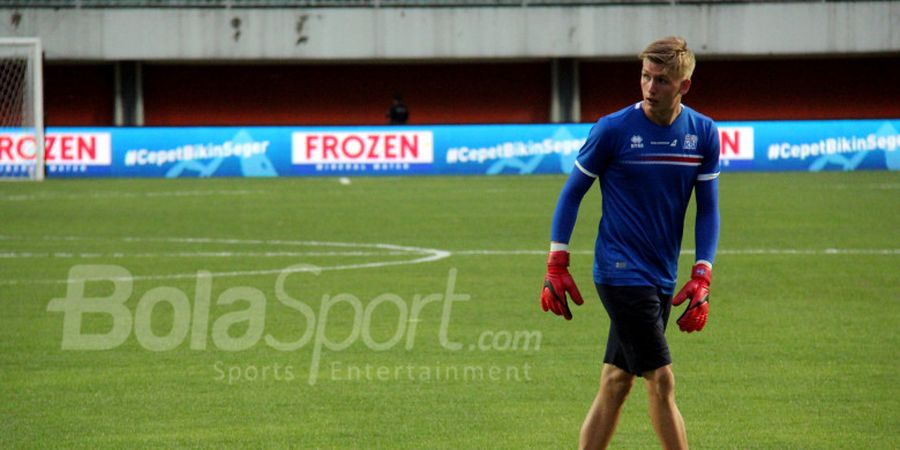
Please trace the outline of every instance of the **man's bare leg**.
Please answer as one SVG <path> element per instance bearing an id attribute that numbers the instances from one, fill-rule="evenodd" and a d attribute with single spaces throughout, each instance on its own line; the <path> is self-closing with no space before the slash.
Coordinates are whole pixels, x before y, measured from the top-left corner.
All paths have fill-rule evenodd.
<path id="1" fill-rule="evenodd" d="M 654 429 L 664 449 L 688 449 L 684 422 L 681 414 L 675 402 L 675 379 L 670 364 L 658 369 L 643 373 L 648 393 L 649 413 Z"/>
<path id="2" fill-rule="evenodd" d="M 602 370 L 599 389 L 582 426 L 580 437 L 580 449 L 605 449 L 609 443 L 615 430 L 623 404 L 633 384 L 635 376 L 615 366 L 608 364 L 604 364 Z"/>

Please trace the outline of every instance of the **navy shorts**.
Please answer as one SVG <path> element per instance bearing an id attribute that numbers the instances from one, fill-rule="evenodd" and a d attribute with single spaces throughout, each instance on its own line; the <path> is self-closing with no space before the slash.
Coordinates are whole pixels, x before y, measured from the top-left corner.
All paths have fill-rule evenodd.
<path id="1" fill-rule="evenodd" d="M 597 284 L 596 289 L 611 321 L 604 362 L 613 365 L 633 374 L 641 376 L 646 372 L 672 363 L 665 333 L 671 307 L 671 295 L 662 294 L 655 286 L 614 286 L 603 284 Z"/>

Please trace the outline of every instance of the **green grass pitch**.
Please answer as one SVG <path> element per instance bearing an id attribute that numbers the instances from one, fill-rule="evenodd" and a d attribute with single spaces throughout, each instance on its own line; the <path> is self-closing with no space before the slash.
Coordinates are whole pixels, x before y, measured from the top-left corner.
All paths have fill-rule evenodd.
<path id="1" fill-rule="evenodd" d="M 167 180 L 52 180 L 41 183 L 3 183 L 0 192 L 0 448 L 221 447 L 378 448 L 575 448 L 580 424 L 595 392 L 608 320 L 592 287 L 590 271 L 601 195 L 594 189 L 584 200 L 573 239 L 573 274 L 587 300 L 570 323 L 541 311 L 538 300 L 553 208 L 564 176 L 355 178 L 347 186 L 332 178 Z M 713 282 L 710 320 L 704 332 L 688 335 L 669 327 L 680 404 L 693 448 L 891 449 L 900 446 L 900 174 L 890 172 L 723 174 L 720 183 L 722 230 Z M 101 265 L 133 275 L 132 281 L 86 281 L 84 295 L 107 307 L 116 295 L 123 299 L 115 313 L 85 313 L 69 344 L 94 334 L 105 350 L 64 348 L 64 311 L 47 309 L 53 299 L 66 298 L 69 269 L 96 272 Z M 642 383 L 638 382 L 624 410 L 613 448 L 655 448 Z M 689 210 L 680 268 L 683 282 L 693 258 L 693 213 Z M 286 274 L 278 285 L 279 269 L 318 266 L 321 271 Z M 125 330 L 122 339 L 105 335 L 118 327 Z"/>

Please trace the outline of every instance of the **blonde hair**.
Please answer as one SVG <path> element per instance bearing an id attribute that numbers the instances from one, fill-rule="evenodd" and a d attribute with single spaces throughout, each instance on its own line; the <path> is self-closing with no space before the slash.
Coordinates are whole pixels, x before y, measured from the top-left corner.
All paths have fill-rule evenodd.
<path id="1" fill-rule="evenodd" d="M 696 65 L 694 53 L 687 47 L 687 43 L 684 38 L 676 36 L 670 36 L 653 42 L 646 47 L 639 57 L 642 61 L 646 59 L 655 64 L 662 65 L 672 77 L 679 80 L 686 79 L 690 79 Z"/>

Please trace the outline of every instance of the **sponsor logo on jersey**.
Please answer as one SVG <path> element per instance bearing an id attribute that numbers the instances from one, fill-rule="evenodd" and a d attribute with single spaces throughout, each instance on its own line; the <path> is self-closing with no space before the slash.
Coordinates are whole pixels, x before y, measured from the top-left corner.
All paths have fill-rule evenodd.
<path id="1" fill-rule="evenodd" d="M 633 135 L 631 139 L 631 148 L 644 148 L 643 142 L 643 138 L 639 135 Z"/>

